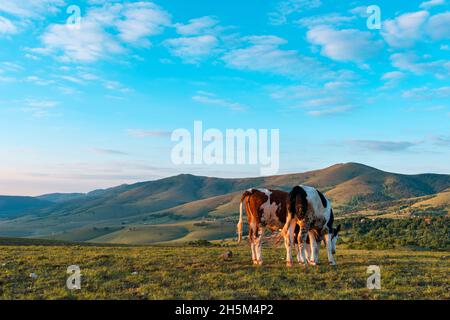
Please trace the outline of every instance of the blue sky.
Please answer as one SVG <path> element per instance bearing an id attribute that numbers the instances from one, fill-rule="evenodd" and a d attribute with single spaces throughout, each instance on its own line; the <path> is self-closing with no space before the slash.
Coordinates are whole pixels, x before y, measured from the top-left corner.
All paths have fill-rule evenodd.
<path id="1" fill-rule="evenodd" d="M 316 0 L 245 1 L 177 0 L 155 2 L 35 0 L 24 1 L 2 0 L 0 4 L 0 188 L 0 194 L 35 195 L 50 192 L 75 192 L 164 177 L 184 172 L 210 176 L 237 177 L 258 175 L 258 166 L 174 166 L 170 160 L 170 133 L 177 128 L 192 129 L 194 120 L 202 120 L 204 128 L 280 129 L 280 173 L 305 171 L 343 162 L 360 162 L 386 170 L 405 173 L 437 172 L 449 174 L 450 138 L 450 0 L 414 1 L 338 1 Z M 366 8 L 376 4 L 381 10 L 381 29 L 368 29 Z M 80 28 L 67 28 L 67 7 L 78 5 L 81 12 Z"/>

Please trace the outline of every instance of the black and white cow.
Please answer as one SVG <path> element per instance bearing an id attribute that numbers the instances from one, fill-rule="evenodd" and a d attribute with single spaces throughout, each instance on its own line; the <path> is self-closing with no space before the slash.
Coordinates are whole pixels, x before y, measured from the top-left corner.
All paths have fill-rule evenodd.
<path id="1" fill-rule="evenodd" d="M 304 185 L 300 185 L 294 187 L 289 194 L 287 205 L 288 212 L 285 225 L 282 231 L 282 235 L 292 243 L 294 242 L 294 237 L 296 237 L 298 242 L 297 255 L 298 260 L 302 262 L 306 265 L 309 260 L 312 265 L 316 264 L 318 260 L 318 242 L 325 240 L 328 257 L 328 261 L 332 265 L 336 264 L 332 253 L 335 252 L 336 244 L 340 227 L 333 229 L 334 216 L 331 206 L 331 202 L 319 191 L 316 188 Z M 308 260 L 306 257 L 306 244 L 308 236 L 311 243 L 311 252 Z M 297 235 L 295 229 L 298 224 L 299 228 Z M 336 233 L 333 238 L 334 231 Z"/>

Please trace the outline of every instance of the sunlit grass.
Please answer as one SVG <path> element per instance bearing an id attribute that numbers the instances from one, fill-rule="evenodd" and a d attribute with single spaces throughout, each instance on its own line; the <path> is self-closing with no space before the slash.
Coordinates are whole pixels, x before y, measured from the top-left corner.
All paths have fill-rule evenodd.
<path id="1" fill-rule="evenodd" d="M 284 264 L 284 248 L 264 247 L 265 262 L 264 266 L 252 266 L 249 248 L 245 246 L 225 248 L 217 247 L 105 247 L 83 246 L 1 246 L 0 251 L 0 299 L 7 299 L 285 299 L 450 299 L 450 281 L 448 276 L 450 269 L 449 252 L 435 252 L 394 250 L 376 251 L 340 249 L 336 257 L 338 267 L 328 267 L 324 250 L 320 252 L 322 265 L 305 269 L 298 265 L 287 269 Z M 75 291 L 66 289 L 67 267 L 74 264 L 80 266 L 82 274 L 82 289 Z M 382 290 L 370 290 L 366 289 L 367 269 L 369 265 L 381 266 Z M 232 261 L 222 261 L 218 256 L 226 250 L 233 250 Z M 29 273 L 37 273 L 38 279 L 32 279 Z"/>

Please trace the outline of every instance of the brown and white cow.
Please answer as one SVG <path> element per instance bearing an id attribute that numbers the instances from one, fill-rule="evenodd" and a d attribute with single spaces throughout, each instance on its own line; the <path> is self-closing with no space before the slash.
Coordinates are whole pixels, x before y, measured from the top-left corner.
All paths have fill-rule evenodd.
<path id="1" fill-rule="evenodd" d="M 328 260 L 331 265 L 335 265 L 336 263 L 333 257 L 333 252 L 335 252 L 337 237 L 340 227 L 333 229 L 333 225 L 334 217 L 330 201 L 319 191 L 313 187 L 302 185 L 294 187 L 289 194 L 289 199 L 287 205 L 287 218 L 282 233 L 286 240 L 292 243 L 296 234 L 295 229 L 297 224 L 300 227 L 297 238 L 298 246 L 297 258 L 307 264 L 306 253 L 306 242 L 309 234 L 309 239 L 311 243 L 311 256 L 308 260 L 314 265 L 317 261 L 317 240 L 324 239 L 326 244 Z M 336 237 L 333 237 L 333 233 L 336 233 Z"/>
<path id="2" fill-rule="evenodd" d="M 243 208 L 244 204 L 247 216 L 249 225 L 249 239 L 251 247 L 253 263 L 261 265 L 263 262 L 261 248 L 262 250 L 262 238 L 266 228 L 273 232 L 281 229 L 285 225 L 287 213 L 286 206 L 288 197 L 288 193 L 283 191 L 270 189 L 263 189 L 249 189 L 243 193 L 240 203 L 240 215 L 237 227 L 238 239 L 239 244 L 242 238 L 243 216 Z M 285 248 L 291 253 L 291 248 Z M 285 245 L 289 244 L 285 242 Z"/>
<path id="3" fill-rule="evenodd" d="M 252 254 L 252 259 L 254 264 L 262 264 L 262 238 L 266 227 L 272 232 L 280 230 L 285 226 L 286 218 L 288 214 L 287 207 L 289 198 L 289 194 L 283 191 L 270 189 L 255 189 L 249 189 L 243 193 L 240 203 L 240 215 L 239 222 L 237 226 L 238 231 L 238 243 L 240 243 L 242 238 L 243 216 L 243 206 L 245 205 L 249 226 L 249 237 Z M 316 230 L 312 229 L 309 231 L 310 241 L 310 247 L 307 253 L 307 260 L 312 264 L 318 264 L 318 249 L 317 242 L 320 244 L 322 237 Z M 298 262 L 304 262 L 300 254 L 298 243 L 293 243 L 293 235 L 284 234 L 284 240 L 286 251 L 286 265 L 292 266 L 292 252 L 291 248 L 293 244 L 296 249 Z M 332 238 L 335 246 L 338 230 L 333 228 L 336 238 Z M 294 231 L 294 235 L 299 234 L 299 226 Z M 332 219 L 330 222 L 330 228 L 332 228 Z"/>

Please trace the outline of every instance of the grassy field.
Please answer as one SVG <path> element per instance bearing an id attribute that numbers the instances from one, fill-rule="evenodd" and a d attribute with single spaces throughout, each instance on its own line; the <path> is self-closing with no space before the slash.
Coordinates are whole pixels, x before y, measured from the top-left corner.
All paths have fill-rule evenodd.
<path id="1" fill-rule="evenodd" d="M 145 246 L 124 247 L 112 246 L 56 246 L 49 242 L 42 246 L 13 244 L 0 246 L 0 299 L 257 299 L 450 299 L 450 252 L 441 252 L 394 250 L 378 251 L 339 249 L 336 258 L 339 266 L 331 267 L 325 264 L 306 270 L 298 265 L 289 269 L 284 266 L 284 248 L 264 247 L 265 266 L 252 266 L 248 246 L 233 247 Z M 82 276 L 82 290 L 71 291 L 66 288 L 67 266 L 80 265 Z M 368 265 L 378 265 L 381 269 L 381 290 L 370 290 L 366 288 L 367 270 Z M 227 250 L 233 250 L 232 261 L 222 261 L 218 256 Z M 325 251 L 321 250 L 321 261 L 326 262 Z M 38 278 L 29 277 L 34 272 Z"/>

